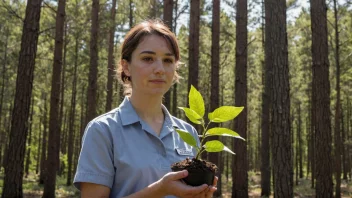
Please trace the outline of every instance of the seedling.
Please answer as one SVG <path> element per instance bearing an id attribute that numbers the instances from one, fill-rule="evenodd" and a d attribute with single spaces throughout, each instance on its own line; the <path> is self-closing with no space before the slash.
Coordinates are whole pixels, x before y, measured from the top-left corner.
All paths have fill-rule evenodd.
<path id="1" fill-rule="evenodd" d="M 183 107 L 179 107 L 179 109 L 182 109 L 185 113 L 188 119 L 193 123 L 201 125 L 203 130 L 200 136 L 201 138 L 201 143 L 198 147 L 196 139 L 188 132 L 179 129 L 175 129 L 182 139 L 185 142 L 197 150 L 197 154 L 195 158 L 199 160 L 201 155 L 204 151 L 209 152 L 217 152 L 226 151 L 232 154 L 236 154 L 218 140 L 206 141 L 206 137 L 213 136 L 227 136 L 237 138 L 244 140 L 239 134 L 232 130 L 227 128 L 217 127 L 212 128 L 208 130 L 210 123 L 220 123 L 228 121 L 233 119 L 240 114 L 244 107 L 226 106 L 222 106 L 216 109 L 212 112 L 208 114 L 208 123 L 205 123 L 204 119 L 205 109 L 204 101 L 202 96 L 198 90 L 192 85 L 189 94 L 189 108 Z"/>

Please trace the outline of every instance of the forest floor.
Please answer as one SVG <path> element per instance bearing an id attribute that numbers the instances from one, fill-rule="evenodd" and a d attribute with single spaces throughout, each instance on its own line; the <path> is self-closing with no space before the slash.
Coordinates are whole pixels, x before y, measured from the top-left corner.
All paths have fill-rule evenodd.
<path id="1" fill-rule="evenodd" d="M 28 178 L 24 178 L 23 185 L 24 194 L 24 198 L 40 198 L 43 192 L 44 185 L 38 185 L 38 175 L 30 174 Z M 57 183 L 56 198 L 79 198 L 79 192 L 73 185 L 69 186 L 66 186 L 66 179 L 62 177 L 57 177 Z M 315 190 L 311 188 L 311 183 L 309 179 L 299 179 L 299 184 L 294 186 L 294 198 L 308 198 L 315 197 Z M 261 193 L 260 184 L 260 174 L 252 172 L 249 172 L 249 197 L 254 198 L 259 198 Z M 342 179 L 341 190 L 341 194 L 343 198 L 348 198 L 352 197 L 352 181 L 347 182 Z M 231 198 L 231 190 L 232 182 L 229 178 L 228 182 L 224 176 L 222 179 L 223 183 L 222 192 L 222 198 Z M 4 177 L 3 172 L 0 172 L 0 193 L 1 195 L 3 185 L 3 181 Z"/>

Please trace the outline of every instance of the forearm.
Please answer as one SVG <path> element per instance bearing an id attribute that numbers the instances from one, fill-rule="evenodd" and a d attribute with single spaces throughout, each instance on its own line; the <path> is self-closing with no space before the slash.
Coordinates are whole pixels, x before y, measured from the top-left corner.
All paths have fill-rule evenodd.
<path id="1" fill-rule="evenodd" d="M 123 198 L 161 198 L 167 195 L 165 193 L 161 187 L 161 183 L 162 182 L 158 181 L 141 190 L 137 192 L 132 194 L 125 197 Z"/>

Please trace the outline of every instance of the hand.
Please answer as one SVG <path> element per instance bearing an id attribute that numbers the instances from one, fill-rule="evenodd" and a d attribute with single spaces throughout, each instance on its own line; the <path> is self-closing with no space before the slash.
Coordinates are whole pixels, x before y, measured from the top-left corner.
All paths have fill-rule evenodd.
<path id="1" fill-rule="evenodd" d="M 178 197 L 185 198 L 210 198 L 216 190 L 216 187 L 205 185 L 207 184 L 204 184 L 200 186 L 195 187 L 187 185 L 179 180 L 188 176 L 188 172 L 189 171 L 185 170 L 183 171 L 175 172 L 171 172 L 165 175 L 162 179 L 158 181 L 159 183 L 160 188 L 164 193 L 162 194 L 169 195 L 174 195 Z M 216 186 L 217 182 L 217 177 L 215 177 L 214 182 L 213 184 Z"/>
<path id="2" fill-rule="evenodd" d="M 209 186 L 209 190 L 206 194 L 206 198 L 212 198 L 213 196 L 213 194 L 217 189 L 216 185 L 217 186 L 218 177 L 215 176 L 214 178 L 213 185 L 211 186 Z"/>

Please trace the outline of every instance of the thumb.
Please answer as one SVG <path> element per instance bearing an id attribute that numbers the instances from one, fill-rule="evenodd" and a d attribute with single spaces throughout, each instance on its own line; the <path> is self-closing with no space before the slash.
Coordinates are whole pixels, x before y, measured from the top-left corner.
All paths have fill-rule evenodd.
<path id="1" fill-rule="evenodd" d="M 170 180 L 178 180 L 184 178 L 188 176 L 188 171 L 186 170 L 182 170 L 184 171 L 173 172 L 169 173 L 168 178 Z"/>

